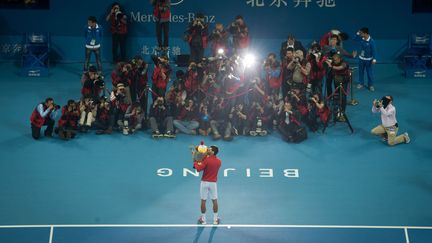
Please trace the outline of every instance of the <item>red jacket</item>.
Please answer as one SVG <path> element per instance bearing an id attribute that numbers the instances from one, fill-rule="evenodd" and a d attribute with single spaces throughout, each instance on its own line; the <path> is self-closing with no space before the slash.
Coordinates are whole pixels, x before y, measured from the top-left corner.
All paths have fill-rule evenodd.
<path id="1" fill-rule="evenodd" d="M 185 88 L 188 94 L 190 94 L 197 90 L 199 87 L 198 77 L 198 73 L 197 72 L 189 71 L 184 84 L 185 86 Z"/>
<path id="2" fill-rule="evenodd" d="M 326 68 L 325 70 L 324 64 L 327 59 L 327 57 L 325 56 L 323 57 L 317 62 L 311 59 L 316 57 L 314 55 L 310 55 L 309 58 L 311 66 L 311 68 L 309 76 L 309 80 L 322 80 L 326 73 Z"/>
<path id="3" fill-rule="evenodd" d="M 79 111 L 73 112 L 68 112 L 68 107 L 66 106 L 65 105 L 62 109 L 62 114 L 58 122 L 58 126 L 60 127 L 64 127 L 77 128 L 77 122 L 79 118 Z"/>
<path id="4" fill-rule="evenodd" d="M 166 89 L 167 85 L 169 81 L 170 71 L 169 67 L 168 69 L 168 72 L 166 72 L 166 77 L 167 78 L 163 79 L 161 73 L 164 68 L 160 68 L 159 66 L 156 66 L 153 72 L 152 79 L 154 86 L 161 89 Z"/>
<path id="5" fill-rule="evenodd" d="M 33 111 L 30 118 L 31 124 L 39 128 L 41 128 L 45 122 L 45 119 L 49 119 L 49 117 L 51 112 L 48 113 L 46 117 L 42 117 L 38 111 L 36 106 L 36 108 Z M 47 110 L 47 106 L 44 104 L 42 104 L 45 112 L 46 108 Z"/>
<path id="6" fill-rule="evenodd" d="M 123 23 L 121 20 L 117 20 L 115 15 L 117 14 L 113 13 L 110 18 L 111 26 L 111 33 L 114 34 L 127 34 L 128 30 L 127 28 L 127 24 Z"/>
<path id="7" fill-rule="evenodd" d="M 164 1 L 164 3 L 159 3 L 161 2 L 157 0 L 154 2 L 156 2 L 154 6 L 153 13 L 154 17 L 155 17 L 160 20 L 163 19 L 169 19 L 171 15 L 170 11 L 170 7 L 169 0 Z"/>
<path id="8" fill-rule="evenodd" d="M 208 156 L 204 158 L 204 159 L 200 164 L 196 161 L 194 161 L 194 168 L 198 171 L 204 171 L 201 181 L 212 182 L 217 182 L 217 180 L 218 172 L 221 166 L 221 160 L 214 155 L 211 156 Z"/>

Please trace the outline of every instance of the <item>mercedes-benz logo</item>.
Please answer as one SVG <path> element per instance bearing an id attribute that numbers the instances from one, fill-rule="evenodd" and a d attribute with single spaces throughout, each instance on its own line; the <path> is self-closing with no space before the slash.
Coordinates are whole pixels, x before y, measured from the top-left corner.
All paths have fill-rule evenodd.
<path id="1" fill-rule="evenodd" d="M 180 4 L 185 0 L 173 0 L 172 2 L 171 0 L 171 5 L 176 5 Z"/>

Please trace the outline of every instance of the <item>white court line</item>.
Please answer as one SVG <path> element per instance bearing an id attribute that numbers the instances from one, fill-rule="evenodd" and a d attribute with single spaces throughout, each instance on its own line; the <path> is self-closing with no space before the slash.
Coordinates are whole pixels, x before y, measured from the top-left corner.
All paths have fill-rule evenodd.
<path id="1" fill-rule="evenodd" d="M 432 225 L 431 227 L 427 226 L 372 226 L 350 225 L 273 225 L 241 224 L 227 224 L 215 225 L 179 224 L 93 224 L 72 225 L 63 224 L 65 225 L 58 224 L 60 225 L 0 225 L 0 229 L 15 228 L 178 228 L 201 227 L 221 227 L 244 228 L 330 228 L 335 229 L 339 228 L 344 229 L 402 229 L 406 230 L 411 229 L 421 229 L 432 230 Z"/>
<path id="2" fill-rule="evenodd" d="M 409 239 L 408 230 L 407 228 L 404 229 L 405 235 L 406 243 L 410 243 Z"/>
<path id="3" fill-rule="evenodd" d="M 49 243 L 52 243 L 53 237 L 54 226 L 51 226 L 50 228 L 50 232 Z"/>

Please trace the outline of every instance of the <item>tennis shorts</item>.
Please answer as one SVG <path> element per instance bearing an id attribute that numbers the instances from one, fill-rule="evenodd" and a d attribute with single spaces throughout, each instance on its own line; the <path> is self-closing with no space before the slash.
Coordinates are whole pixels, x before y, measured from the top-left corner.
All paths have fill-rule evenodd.
<path id="1" fill-rule="evenodd" d="M 207 200 L 209 197 L 211 200 L 215 200 L 218 198 L 217 189 L 217 184 L 218 183 L 214 182 L 201 181 L 200 190 L 201 201 L 202 200 Z"/>

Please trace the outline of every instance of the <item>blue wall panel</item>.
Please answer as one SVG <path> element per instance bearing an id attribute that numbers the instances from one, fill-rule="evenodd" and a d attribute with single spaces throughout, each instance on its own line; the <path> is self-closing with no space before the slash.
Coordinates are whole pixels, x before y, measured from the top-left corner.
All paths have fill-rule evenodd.
<path id="1" fill-rule="evenodd" d="M 228 25 L 238 13 L 244 16 L 250 29 L 250 33 L 254 41 L 252 46 L 277 51 L 280 43 L 289 33 L 293 33 L 307 44 L 312 40 L 317 39 L 325 32 L 332 28 L 338 28 L 352 34 L 362 26 L 369 26 L 372 35 L 378 42 L 379 59 L 386 62 L 395 61 L 395 56 L 404 46 L 409 33 L 416 32 L 432 32 L 431 28 L 428 24 L 432 19 L 432 14 L 411 14 L 411 1 L 375 0 L 241 0 L 230 1 L 209 0 L 172 0 L 172 23 L 170 29 L 170 34 L 173 38 L 171 45 L 179 47 L 183 52 L 187 52 L 187 46 L 182 41 L 183 32 L 195 13 L 202 12 L 207 16 L 212 28 L 217 21 Z M 109 27 L 104 19 L 109 10 L 110 1 L 95 0 L 91 1 L 70 1 L 58 0 L 51 2 L 50 10 L 1 10 L 0 15 L 0 20 L 2 24 L 0 31 L 1 58 L 10 58 L 14 56 L 10 46 L 21 42 L 21 35 L 26 32 L 52 32 L 54 49 L 62 55 L 61 59 L 65 61 L 81 60 L 83 55 L 83 31 L 88 15 L 96 15 L 104 27 L 106 36 L 104 43 L 104 59 L 110 59 L 110 48 Z M 149 47 L 154 46 L 154 25 L 152 15 L 152 7 L 148 1 L 142 1 L 125 0 L 119 2 L 124 6 L 130 22 L 130 46 L 129 55 L 135 53 L 145 45 Z M 347 43 L 349 47 L 355 44 Z"/>

